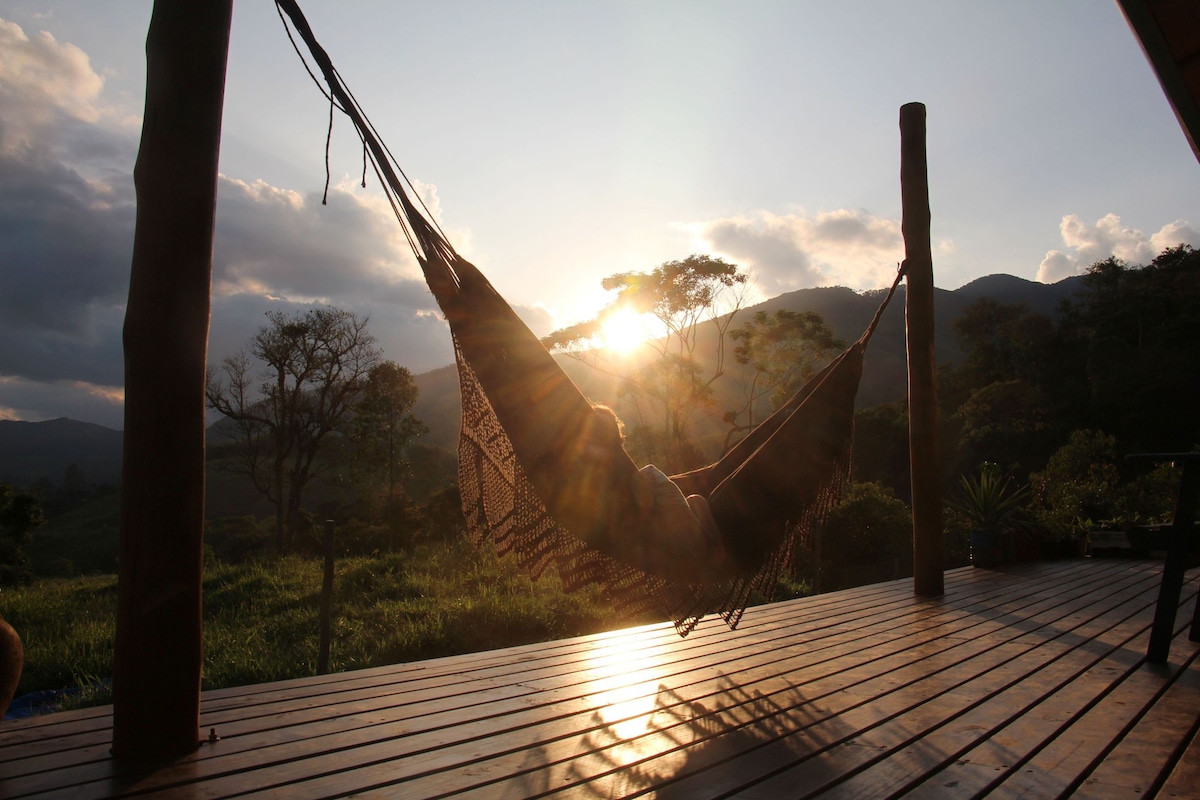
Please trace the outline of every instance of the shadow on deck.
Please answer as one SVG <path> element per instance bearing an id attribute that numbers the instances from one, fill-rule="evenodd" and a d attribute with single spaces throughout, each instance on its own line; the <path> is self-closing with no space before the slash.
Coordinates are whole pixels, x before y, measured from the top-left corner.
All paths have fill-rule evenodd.
<path id="1" fill-rule="evenodd" d="M 880 584 L 751 609 L 736 632 L 708 619 L 687 639 L 678 638 L 669 624 L 389 667 L 204 693 L 201 723 L 220 737 L 189 757 L 145 775 L 122 774 L 109 758 L 111 707 L 91 709 L 7 724 L 0 731 L 0 799 L 59 793 L 73 798 L 273 796 L 311 798 L 346 796 L 522 798 L 533 797 L 844 797 L 1191 796 L 1200 782 L 1200 647 L 1185 636 L 1199 574 L 1188 573 L 1169 663 L 1161 667 L 1145 662 L 1162 564 L 1149 561 L 1077 559 L 993 570 L 959 569 L 946 573 L 946 595 L 935 600 L 913 598 L 911 579 Z"/>

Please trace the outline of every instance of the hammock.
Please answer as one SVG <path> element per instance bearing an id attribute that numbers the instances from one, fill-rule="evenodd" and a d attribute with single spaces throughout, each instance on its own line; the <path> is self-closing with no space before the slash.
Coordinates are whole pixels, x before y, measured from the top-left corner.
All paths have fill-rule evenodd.
<path id="1" fill-rule="evenodd" d="M 462 397 L 462 419 L 459 442 L 459 485 L 468 532 L 477 547 L 490 541 L 500 555 L 511 552 L 535 578 L 553 564 L 567 592 L 597 583 L 618 609 L 626 613 L 657 612 L 669 616 L 682 636 L 691 631 L 703 615 L 716 612 L 734 629 L 755 592 L 769 601 L 781 570 L 789 567 L 794 547 L 831 508 L 849 474 L 854 405 L 866 345 L 903 274 L 903 268 L 864 335 L 800 389 L 789 401 L 714 464 L 672 478 L 685 493 L 705 495 L 722 537 L 726 558 L 719 563 L 688 561 L 663 548 L 643 522 L 633 490 L 639 470 L 617 443 L 599 461 L 578 457 L 598 420 L 592 406 L 541 343 L 477 268 L 457 254 L 424 206 L 321 48 L 294 0 L 276 0 L 311 53 L 330 91 L 326 97 L 352 120 L 435 297 L 451 328 Z"/>

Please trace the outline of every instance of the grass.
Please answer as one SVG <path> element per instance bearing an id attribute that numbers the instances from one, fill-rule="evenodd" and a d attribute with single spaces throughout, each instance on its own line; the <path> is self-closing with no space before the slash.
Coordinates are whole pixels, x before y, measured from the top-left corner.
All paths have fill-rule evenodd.
<path id="1" fill-rule="evenodd" d="M 567 637 L 650 621 L 619 617 L 595 588 L 567 595 L 553 574 L 533 582 L 513 561 L 475 550 L 465 541 L 424 545 L 413 552 L 342 560 L 337 564 L 330 671 L 342 671 Z M 212 689 L 314 675 L 318 650 L 318 610 L 322 568 L 319 560 L 291 557 L 233 565 L 216 562 L 205 565 L 203 689 Z M 0 614 L 23 636 L 26 662 L 17 694 L 84 686 L 72 704 L 83 705 L 112 702 L 105 687 L 112 672 L 116 606 L 116 577 L 110 575 L 44 579 L 31 585 L 0 590 Z"/>
<path id="2" fill-rule="evenodd" d="M 119 523 L 120 496 L 114 493 L 90 498 L 87 502 L 53 517 L 42 527 L 34 530 L 26 549 L 36 575 L 49 577 L 69 577 L 77 575 L 109 574 L 115 571 Z"/>

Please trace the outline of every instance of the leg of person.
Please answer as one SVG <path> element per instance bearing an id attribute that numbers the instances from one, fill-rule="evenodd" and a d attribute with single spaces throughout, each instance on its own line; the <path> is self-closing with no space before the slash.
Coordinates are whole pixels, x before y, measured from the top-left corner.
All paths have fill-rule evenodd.
<path id="1" fill-rule="evenodd" d="M 23 666 L 23 648 L 20 638 L 12 627 L 0 617 L 0 717 L 5 713 L 18 685 Z"/>

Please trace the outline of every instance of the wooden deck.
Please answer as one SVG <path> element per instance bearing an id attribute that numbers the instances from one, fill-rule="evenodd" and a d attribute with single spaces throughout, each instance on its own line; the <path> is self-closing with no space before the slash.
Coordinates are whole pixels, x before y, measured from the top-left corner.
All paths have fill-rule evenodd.
<path id="1" fill-rule="evenodd" d="M 220 737 L 188 758 L 145 775 L 122 774 L 109 758 L 111 707 L 4 724 L 0 731 L 0 797 L 328 797 L 479 798 L 576 797 L 745 798 L 1004 797 L 1200 797 L 1200 646 L 1187 640 L 1186 629 L 1200 574 L 1189 571 L 1169 663 L 1157 668 L 1144 660 L 1162 562 L 1082 559 L 993 570 L 959 569 L 946 574 L 946 596 L 937 600 L 915 599 L 907 579 L 752 609 L 734 633 L 710 619 L 682 641 L 669 626 L 653 626 L 563 641 L 286 682 L 206 692 L 201 723 Z"/>

